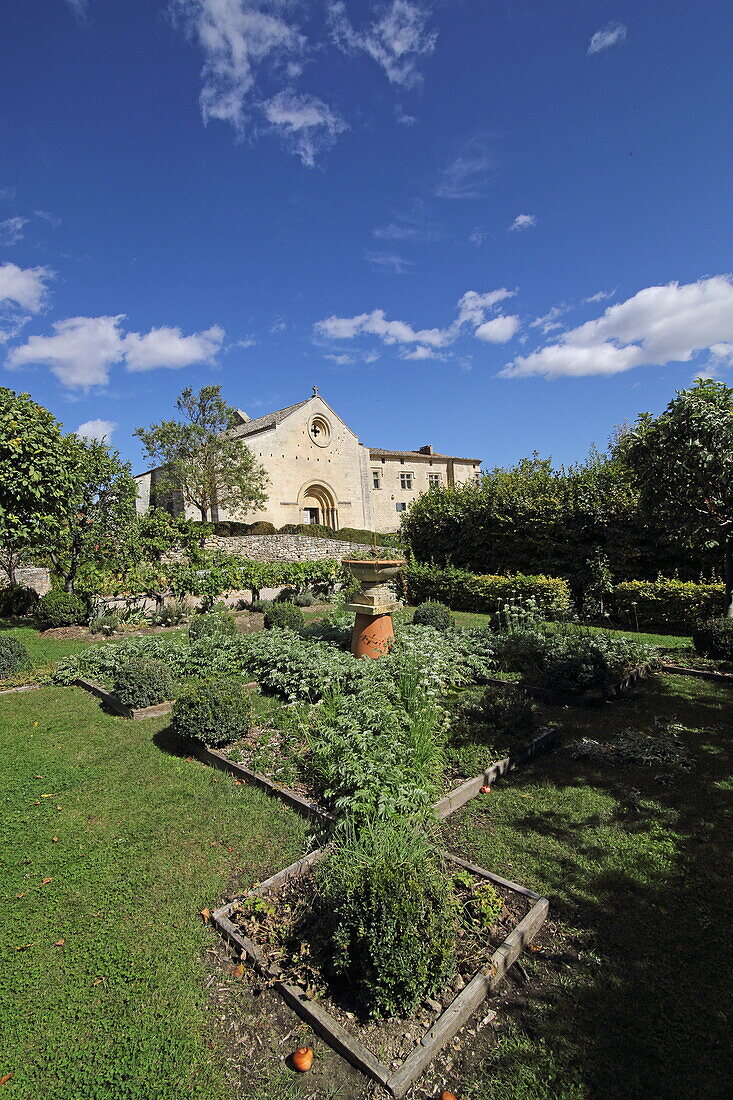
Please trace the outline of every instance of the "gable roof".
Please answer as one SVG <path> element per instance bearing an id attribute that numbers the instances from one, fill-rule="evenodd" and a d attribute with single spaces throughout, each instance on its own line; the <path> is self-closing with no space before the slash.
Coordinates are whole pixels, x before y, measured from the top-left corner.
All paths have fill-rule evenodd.
<path id="1" fill-rule="evenodd" d="M 252 419 L 233 429 L 234 436 L 238 438 L 247 436 L 269 428 L 273 428 L 293 412 L 307 404 L 313 398 L 309 398 L 305 400 L 280 410 L 275 411 L 256 418 Z"/>

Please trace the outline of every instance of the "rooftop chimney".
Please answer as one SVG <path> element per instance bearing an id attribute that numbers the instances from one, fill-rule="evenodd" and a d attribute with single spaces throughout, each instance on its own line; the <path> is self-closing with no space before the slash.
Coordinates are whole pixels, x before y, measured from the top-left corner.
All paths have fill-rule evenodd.
<path id="1" fill-rule="evenodd" d="M 427 455 L 431 455 L 434 453 L 434 449 L 432 445 L 425 445 L 418 449 L 417 453 Z"/>

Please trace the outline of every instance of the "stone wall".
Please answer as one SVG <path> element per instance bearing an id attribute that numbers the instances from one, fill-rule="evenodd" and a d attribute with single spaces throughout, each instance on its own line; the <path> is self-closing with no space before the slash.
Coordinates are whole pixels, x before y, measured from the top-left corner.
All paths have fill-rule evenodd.
<path id="1" fill-rule="evenodd" d="M 51 588 L 50 574 L 48 569 L 31 566 L 16 568 L 16 583 L 26 586 L 35 590 L 41 596 L 49 592 Z M 0 587 L 7 585 L 7 576 L 4 571 L 0 568 Z"/>
<path id="2" fill-rule="evenodd" d="M 311 537 L 303 535 L 274 533 L 276 534 L 229 536 L 215 536 L 205 541 L 206 547 L 251 560 L 272 562 L 277 561 L 312 561 L 326 559 L 334 559 L 339 560 L 345 557 L 362 557 L 370 548 L 360 544 L 332 539 Z M 388 555 L 394 552 L 387 547 L 384 552 Z"/>

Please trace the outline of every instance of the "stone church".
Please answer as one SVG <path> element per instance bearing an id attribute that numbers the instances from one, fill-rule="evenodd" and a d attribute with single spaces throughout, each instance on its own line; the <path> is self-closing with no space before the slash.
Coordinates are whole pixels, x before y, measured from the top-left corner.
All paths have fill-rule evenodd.
<path id="1" fill-rule="evenodd" d="M 240 422 L 231 431 L 250 448 L 269 476 L 268 501 L 263 508 L 243 516 L 221 509 L 215 519 L 246 522 L 269 521 L 278 529 L 286 524 L 317 523 L 336 529 L 351 527 L 386 533 L 398 530 L 401 514 L 415 497 L 433 485 L 455 486 L 478 476 L 482 460 L 436 454 L 431 445 L 404 452 L 364 446 L 337 413 L 322 398 L 315 387 L 312 397 L 285 408 L 254 419 L 238 410 Z M 139 512 L 155 504 L 156 468 L 137 476 Z M 198 519 L 198 510 L 186 507 L 186 515 Z"/>

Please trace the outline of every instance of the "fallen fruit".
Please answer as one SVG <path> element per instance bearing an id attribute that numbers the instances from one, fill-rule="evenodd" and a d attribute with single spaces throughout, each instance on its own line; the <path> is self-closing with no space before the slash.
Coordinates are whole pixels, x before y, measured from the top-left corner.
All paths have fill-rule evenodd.
<path id="1" fill-rule="evenodd" d="M 457 1097 L 451 1092 L 447 1091 L 443 1091 L 440 1096 L 440 1100 L 457 1100 Z"/>
<path id="2" fill-rule="evenodd" d="M 311 1068 L 314 1055 L 312 1048 L 304 1047 L 295 1051 L 292 1056 L 292 1061 L 294 1068 L 300 1072 L 306 1072 Z"/>
<path id="3" fill-rule="evenodd" d="M 487 794 L 491 792 L 491 786 L 485 785 L 480 788 L 480 793 L 485 794 Z"/>

